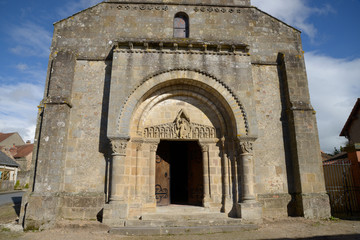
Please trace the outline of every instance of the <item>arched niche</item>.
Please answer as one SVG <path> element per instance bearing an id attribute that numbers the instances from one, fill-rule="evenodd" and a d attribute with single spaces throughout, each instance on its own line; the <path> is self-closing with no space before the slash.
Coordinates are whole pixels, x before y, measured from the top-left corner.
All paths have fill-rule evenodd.
<path id="1" fill-rule="evenodd" d="M 146 127 L 170 123 L 175 121 L 174 116 L 184 109 L 190 116 L 192 123 L 216 128 L 216 139 L 224 136 L 235 137 L 241 135 L 245 136 L 249 131 L 245 111 L 237 97 L 221 82 L 213 77 L 193 71 L 181 70 L 174 70 L 152 76 L 137 87 L 135 91 L 129 96 L 121 111 L 118 123 L 118 131 L 121 136 L 142 136 Z M 163 111 L 168 108 L 172 108 L 172 111 Z M 153 116 L 157 114 L 161 114 L 156 117 Z M 160 106 L 164 106 L 163 110 Z"/>

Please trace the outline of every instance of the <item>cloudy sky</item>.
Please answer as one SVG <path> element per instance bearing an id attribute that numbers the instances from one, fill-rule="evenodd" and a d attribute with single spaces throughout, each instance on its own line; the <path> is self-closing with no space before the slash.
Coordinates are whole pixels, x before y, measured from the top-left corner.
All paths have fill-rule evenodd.
<path id="1" fill-rule="evenodd" d="M 360 0 L 290 0 L 252 0 L 252 4 L 302 31 L 303 45 L 305 53 L 311 98 L 313 106 L 316 110 L 320 137 L 321 148 L 326 152 L 332 152 L 334 148 L 345 144 L 345 139 L 338 136 L 351 110 L 360 94 L 360 24 Z M 33 140 L 35 130 L 37 107 L 42 98 L 53 28 L 51 24 L 99 2 L 99 0 L 75 0 L 47 1 L 43 0 L 19 1 L 0 0 L 0 132 L 18 131 L 25 140 Z"/>

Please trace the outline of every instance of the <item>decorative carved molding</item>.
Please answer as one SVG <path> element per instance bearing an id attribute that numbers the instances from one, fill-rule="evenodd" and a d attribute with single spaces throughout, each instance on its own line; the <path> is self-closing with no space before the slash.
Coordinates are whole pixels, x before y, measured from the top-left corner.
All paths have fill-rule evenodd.
<path id="1" fill-rule="evenodd" d="M 152 11 L 150 10 L 162 11 L 166 11 L 168 10 L 168 6 L 166 5 L 146 5 L 139 5 L 141 6 L 135 5 L 118 5 L 117 8 L 119 10 L 140 10 L 142 11 L 147 10 Z"/>
<path id="2" fill-rule="evenodd" d="M 189 117 L 184 110 L 180 110 L 175 120 L 171 123 L 163 124 L 159 125 L 151 126 L 144 128 L 143 136 L 146 138 L 179 139 L 189 139 L 216 138 L 216 129 L 213 127 L 191 122 Z"/>
<path id="3" fill-rule="evenodd" d="M 143 5 L 131 5 L 128 4 L 124 5 L 119 5 L 116 7 L 118 10 L 133 11 L 139 10 L 142 11 L 168 11 L 170 8 L 166 5 L 147 5 L 149 4 Z M 194 13 L 195 12 L 204 13 L 213 13 L 211 12 L 220 13 L 236 13 L 238 14 L 242 12 L 241 8 L 231 7 L 225 7 L 205 6 L 197 6 L 193 8 Z"/>
<path id="4" fill-rule="evenodd" d="M 216 7 L 208 7 L 202 6 L 204 7 L 195 7 L 194 10 L 196 12 L 207 12 L 212 13 L 210 12 L 223 13 L 241 13 L 241 9 L 239 8 L 234 8 Z"/>
<path id="5" fill-rule="evenodd" d="M 126 154 L 126 150 L 128 142 L 129 139 L 115 138 L 111 139 L 110 139 L 112 147 L 113 155 L 125 156 Z"/>
<path id="6" fill-rule="evenodd" d="M 123 39 L 118 41 L 115 46 L 114 52 L 135 53 L 151 53 L 174 54 L 195 54 L 218 55 L 236 55 L 248 57 L 250 55 L 249 51 L 250 49 L 248 45 L 242 43 L 230 42 L 205 42 L 191 39 L 187 39 L 180 41 L 176 39 L 164 39 L 160 41 L 156 40 L 149 40 L 127 39 Z"/>

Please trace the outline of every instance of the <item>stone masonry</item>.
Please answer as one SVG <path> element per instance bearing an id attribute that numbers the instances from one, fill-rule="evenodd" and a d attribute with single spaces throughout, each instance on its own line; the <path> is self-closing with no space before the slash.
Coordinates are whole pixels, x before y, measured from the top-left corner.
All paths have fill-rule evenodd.
<path id="1" fill-rule="evenodd" d="M 59 219 L 99 220 L 110 226 L 124 226 L 128 220 L 140 219 L 146 214 L 155 213 L 162 200 L 167 198 L 169 204 L 197 205 L 211 212 L 218 212 L 250 222 L 258 221 L 265 217 L 300 216 L 311 218 L 324 218 L 330 216 L 329 200 L 325 190 L 315 114 L 310 102 L 300 31 L 250 5 L 250 0 L 150 0 L 145 2 L 137 0 L 108 0 L 54 24 L 54 31 L 44 97 L 40 105 L 33 158 L 31 191 L 24 197 L 20 219 L 26 228 L 49 228 Z M 156 164 L 166 161 L 168 168 L 163 176 Z M 157 181 L 169 181 L 167 189 Z M 175 150 L 185 146 L 184 150 Z"/>

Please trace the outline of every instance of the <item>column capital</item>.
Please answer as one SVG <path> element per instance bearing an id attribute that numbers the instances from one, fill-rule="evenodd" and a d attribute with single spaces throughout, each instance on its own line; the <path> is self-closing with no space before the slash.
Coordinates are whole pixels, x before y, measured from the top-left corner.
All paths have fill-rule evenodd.
<path id="1" fill-rule="evenodd" d="M 199 142 L 201 143 L 199 144 L 201 148 L 202 152 L 208 152 L 209 150 L 209 145 L 204 143 Z"/>
<path id="2" fill-rule="evenodd" d="M 246 136 L 242 137 L 238 137 L 237 140 L 238 143 L 240 148 L 240 154 L 252 154 L 253 152 L 253 144 L 256 140 L 257 138 L 253 136 Z"/>
<path id="3" fill-rule="evenodd" d="M 129 141 L 129 138 L 121 138 L 115 137 L 110 139 L 112 147 L 113 155 L 116 156 L 124 156 L 126 155 L 126 151 L 127 145 Z"/>
<path id="4" fill-rule="evenodd" d="M 150 148 L 150 152 L 156 152 L 157 149 L 160 142 L 160 139 L 144 139 L 144 141 L 143 142 L 147 144 L 149 144 Z"/>

